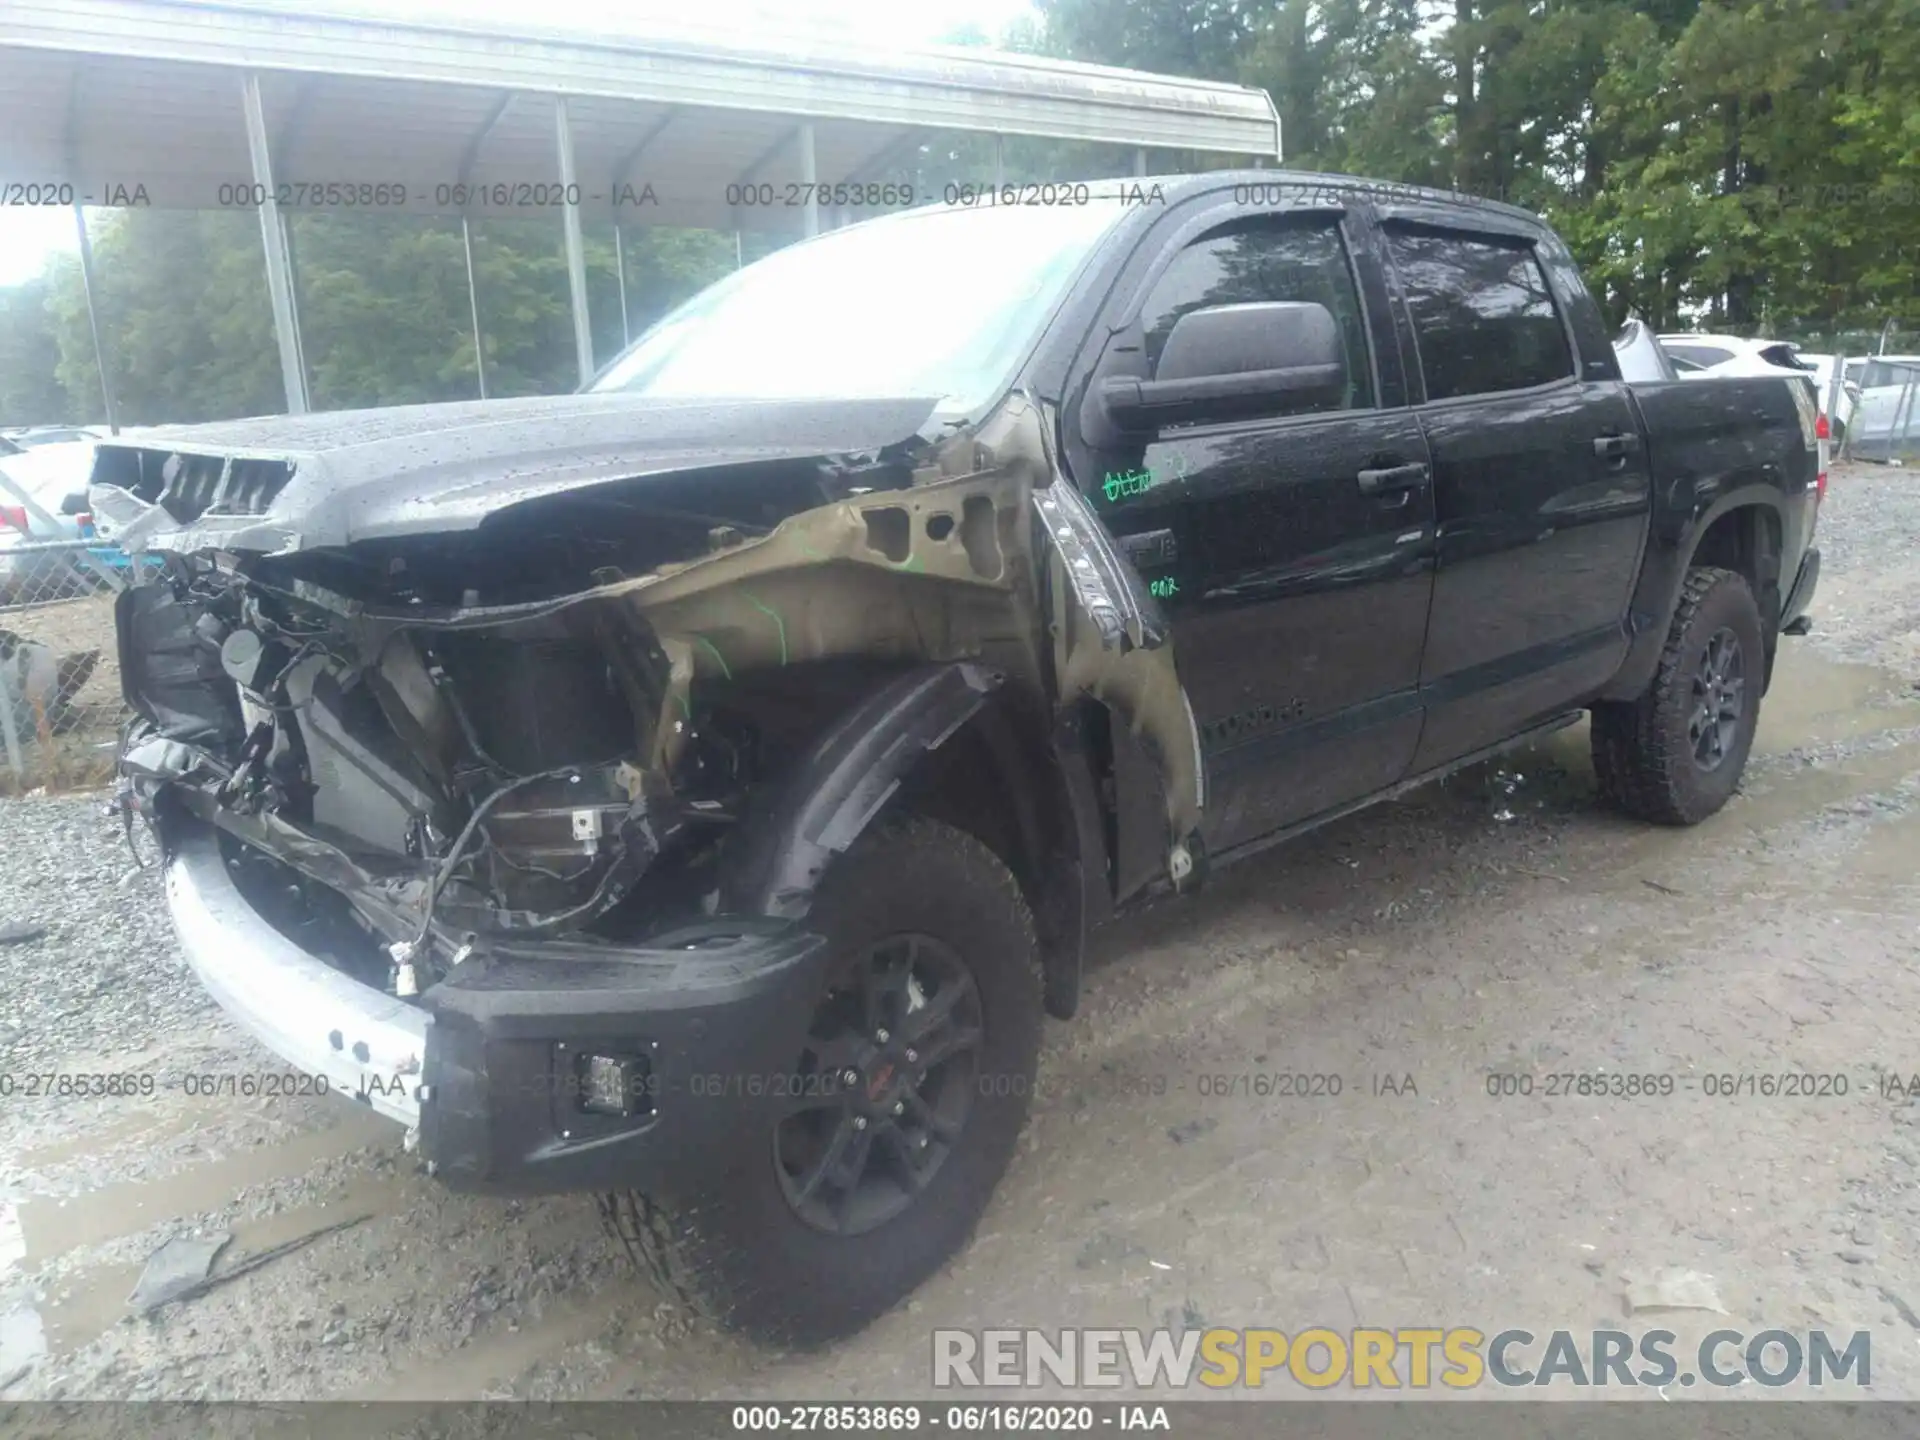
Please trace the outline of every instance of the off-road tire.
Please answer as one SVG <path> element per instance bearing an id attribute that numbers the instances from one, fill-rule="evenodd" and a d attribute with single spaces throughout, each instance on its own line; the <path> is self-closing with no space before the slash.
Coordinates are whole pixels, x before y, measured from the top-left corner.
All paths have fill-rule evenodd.
<path id="1" fill-rule="evenodd" d="M 1012 873 L 983 843 L 956 828 L 910 816 L 875 827 L 829 869 L 807 923 L 827 937 L 831 954 L 854 954 L 882 936 L 906 932 L 933 936 L 957 952 L 971 973 L 982 1010 L 977 1072 L 994 1083 L 978 1085 L 969 1116 L 949 1155 L 905 1211 L 859 1235 L 832 1234 L 804 1222 L 788 1199 L 776 1174 L 772 1133 L 744 1141 L 742 1160 L 712 1195 L 670 1206 L 630 1191 L 602 1197 L 602 1216 L 648 1275 L 708 1319 L 770 1345 L 815 1347 L 858 1331 L 909 1294 L 966 1243 L 1012 1157 L 1027 1114 L 1042 1025 L 1039 950 L 1032 917 Z"/>
<path id="2" fill-rule="evenodd" d="M 1634 700 L 1595 703 L 1591 718 L 1591 751 L 1602 801 L 1644 821 L 1675 826 L 1693 825 L 1718 811 L 1738 786 L 1757 726 L 1764 659 L 1760 614 L 1748 583 L 1738 573 L 1715 567 L 1696 567 L 1688 571 L 1656 672 L 1646 691 Z M 1744 703 L 1734 738 L 1716 767 L 1708 771 L 1697 764 L 1689 734 L 1694 677 L 1710 639 L 1724 629 L 1731 631 L 1744 658 Z"/>

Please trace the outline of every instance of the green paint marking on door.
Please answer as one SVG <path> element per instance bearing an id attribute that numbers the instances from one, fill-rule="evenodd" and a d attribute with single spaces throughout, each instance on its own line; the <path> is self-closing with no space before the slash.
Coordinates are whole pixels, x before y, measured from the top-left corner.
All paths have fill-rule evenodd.
<path id="1" fill-rule="evenodd" d="M 1102 490 L 1109 503 L 1125 496 L 1144 493 L 1157 483 L 1151 471 L 1142 469 L 1119 472 L 1108 472 L 1102 484 Z"/>

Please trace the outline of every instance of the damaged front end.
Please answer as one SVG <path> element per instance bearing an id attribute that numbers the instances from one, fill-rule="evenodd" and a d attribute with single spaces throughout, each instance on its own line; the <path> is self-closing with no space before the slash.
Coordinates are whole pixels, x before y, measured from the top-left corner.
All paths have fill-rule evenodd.
<path id="1" fill-rule="evenodd" d="M 199 458 L 125 452 L 95 476 L 124 479 L 102 502 L 167 557 L 159 579 L 121 594 L 117 616 L 127 698 L 135 712 L 120 759 L 124 803 L 156 826 L 168 851 L 176 921 L 207 984 L 288 1059 L 333 1075 L 378 1108 L 419 1126 L 425 1153 L 449 1177 L 498 1188 L 568 1189 L 635 1180 L 644 1154 L 682 1153 L 662 1134 L 717 1123 L 695 1077 L 779 1073 L 797 1050 L 824 957 L 804 921 L 809 885 L 892 794 L 905 770 L 1005 686 L 1056 708 L 1100 700 L 1162 761 L 1171 870 L 1182 879 L 1201 804 L 1198 743 L 1153 604 L 1052 465 L 1042 408 L 1016 395 L 978 427 L 937 442 L 914 437 L 859 454 L 762 460 L 554 488 L 457 530 L 417 529 L 307 547 L 294 520 L 248 524 L 282 542 L 274 551 L 197 547 L 219 531 L 221 494 L 242 462 L 227 459 L 184 517 L 168 507 Z M 817 798 L 822 738 L 877 692 L 920 714 Z M 238 895 L 264 948 L 286 947 L 328 970 L 278 994 L 232 948 Z M 358 1023 L 336 978 L 368 992 Z"/>

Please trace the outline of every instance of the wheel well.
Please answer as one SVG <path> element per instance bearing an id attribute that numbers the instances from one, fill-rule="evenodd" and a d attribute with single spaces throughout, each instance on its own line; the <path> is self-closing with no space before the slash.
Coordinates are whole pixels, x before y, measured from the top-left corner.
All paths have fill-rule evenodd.
<path id="1" fill-rule="evenodd" d="M 960 829 L 986 845 L 1012 872 L 1033 914 L 1048 973 L 1048 1009 L 1060 1019 L 1071 1014 L 1085 921 L 1081 890 L 1081 857 L 1073 813 L 1056 757 L 1048 744 L 1044 710 L 1034 699 L 1004 690 L 969 723 L 939 746 L 910 776 L 893 803 Z"/>
<path id="2" fill-rule="evenodd" d="M 1760 612 L 1765 653 L 1765 680 L 1770 683 L 1777 643 L 1779 617 L 1783 598 L 1780 584 L 1782 537 L 1779 515 L 1763 504 L 1739 506 L 1717 517 L 1700 538 L 1690 562 L 1691 566 L 1711 566 L 1730 570 L 1746 578 Z"/>
<path id="3" fill-rule="evenodd" d="M 1734 571 L 1746 579 L 1761 607 L 1763 622 L 1778 614 L 1781 529 L 1779 518 L 1769 507 L 1755 504 L 1735 508 L 1718 517 L 1701 536 L 1690 563 L 1695 566 L 1713 566 Z"/>
<path id="4" fill-rule="evenodd" d="M 934 740 L 916 758 L 878 813 L 910 811 L 961 829 L 991 850 L 1011 871 L 1033 915 L 1045 959 L 1049 1011 L 1064 1020 L 1072 1012 L 1088 912 L 1083 886 L 1082 852 L 1099 840 L 1082 841 L 1077 809 L 1052 738 L 1050 708 L 1029 687 L 1003 683 L 952 733 Z M 779 797 L 822 734 L 846 721 L 867 696 L 913 669 L 893 662 L 822 662 L 758 675 L 715 692 L 723 708 L 750 721 L 757 734 L 756 768 L 769 795 Z M 754 875 L 752 838 L 737 863 L 738 874 Z M 1105 877 L 1105 855 L 1084 857 Z M 868 814 L 859 827 L 869 828 L 878 814 Z"/>

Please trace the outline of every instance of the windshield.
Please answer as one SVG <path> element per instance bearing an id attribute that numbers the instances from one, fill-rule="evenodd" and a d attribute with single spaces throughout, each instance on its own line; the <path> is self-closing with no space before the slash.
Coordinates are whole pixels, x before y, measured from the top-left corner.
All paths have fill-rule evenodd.
<path id="1" fill-rule="evenodd" d="M 659 322 L 592 382 L 588 390 L 670 397 L 811 398 L 926 395 L 948 414 L 969 414 L 995 398 L 1033 343 L 1086 258 L 1123 212 L 1119 202 L 1097 200 L 1078 206 L 924 210 L 879 219 L 776 252 L 710 287 Z"/>

